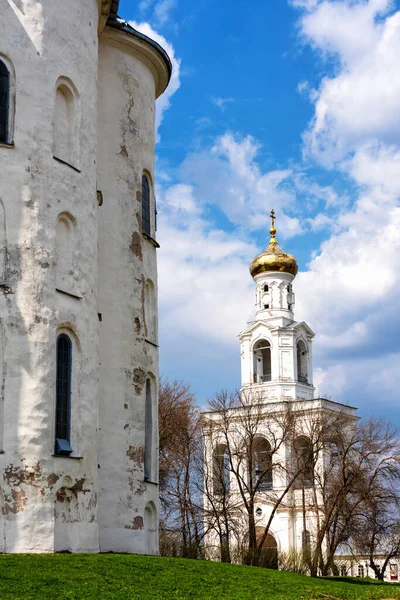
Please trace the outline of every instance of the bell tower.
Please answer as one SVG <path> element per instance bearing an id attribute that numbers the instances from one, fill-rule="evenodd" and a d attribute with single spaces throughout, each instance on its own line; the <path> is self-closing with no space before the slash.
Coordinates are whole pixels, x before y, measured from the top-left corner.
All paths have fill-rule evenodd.
<path id="1" fill-rule="evenodd" d="M 294 312 L 295 296 L 292 283 L 298 271 L 298 265 L 295 257 L 281 249 L 276 238 L 275 215 L 273 209 L 270 215 L 271 219 L 270 238 L 267 248 L 250 262 L 250 272 L 256 284 L 255 297 L 255 319 L 238 336 L 241 343 L 241 358 L 242 390 L 260 396 L 261 401 L 291 400 L 300 399 L 308 400 L 314 398 L 314 391 L 312 371 L 312 341 L 314 334 L 307 324 L 295 321 Z"/>

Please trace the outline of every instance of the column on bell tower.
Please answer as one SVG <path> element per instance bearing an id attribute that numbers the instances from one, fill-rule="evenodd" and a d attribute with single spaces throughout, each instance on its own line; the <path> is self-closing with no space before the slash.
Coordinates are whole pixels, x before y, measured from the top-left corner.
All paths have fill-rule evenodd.
<path id="1" fill-rule="evenodd" d="M 314 388 L 312 384 L 312 339 L 314 335 L 310 328 L 304 323 L 295 323 L 293 310 L 295 298 L 292 283 L 297 273 L 298 266 L 294 256 L 285 252 L 280 248 L 276 239 L 275 216 L 271 210 L 272 225 L 270 231 L 271 237 L 267 248 L 260 254 L 254 258 L 250 265 L 250 272 L 256 284 L 255 299 L 255 309 L 256 317 L 239 336 L 241 345 L 242 389 L 247 389 L 267 400 L 286 399 L 313 399 Z"/>

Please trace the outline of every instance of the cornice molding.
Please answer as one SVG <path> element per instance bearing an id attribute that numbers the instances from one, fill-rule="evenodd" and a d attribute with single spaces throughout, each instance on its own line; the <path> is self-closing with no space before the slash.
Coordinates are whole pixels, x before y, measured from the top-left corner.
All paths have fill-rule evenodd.
<path id="1" fill-rule="evenodd" d="M 109 22 L 100 36 L 100 42 L 116 47 L 139 58 L 152 72 L 155 84 L 155 97 L 158 98 L 164 91 L 169 83 L 170 75 L 170 65 L 168 57 L 164 51 L 155 42 L 131 28 L 129 31 L 111 26 Z"/>

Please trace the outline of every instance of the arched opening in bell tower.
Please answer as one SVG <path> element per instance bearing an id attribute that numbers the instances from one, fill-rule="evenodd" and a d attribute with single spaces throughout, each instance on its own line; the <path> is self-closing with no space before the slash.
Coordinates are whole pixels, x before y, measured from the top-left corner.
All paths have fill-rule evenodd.
<path id="1" fill-rule="evenodd" d="M 271 445 L 266 438 L 260 436 L 255 438 L 253 448 L 252 464 L 253 470 L 253 484 L 254 486 L 258 485 L 259 490 L 269 490 L 273 488 L 272 475 L 272 454 Z"/>
<path id="2" fill-rule="evenodd" d="M 271 345 L 269 341 L 262 339 L 257 342 L 254 346 L 253 351 L 253 383 L 260 383 L 264 382 L 271 381 Z"/>
<path id="3" fill-rule="evenodd" d="M 303 340 L 299 340 L 297 344 L 297 381 L 304 383 L 308 383 L 307 347 Z"/>

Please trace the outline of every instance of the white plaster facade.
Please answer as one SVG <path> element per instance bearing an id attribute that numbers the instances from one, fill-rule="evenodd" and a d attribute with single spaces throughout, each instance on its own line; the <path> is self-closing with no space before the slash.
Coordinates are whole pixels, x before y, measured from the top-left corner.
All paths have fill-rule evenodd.
<path id="1" fill-rule="evenodd" d="M 0 141 L 0 552 L 105 551 L 157 553 L 158 541 L 157 387 L 158 383 L 157 298 L 154 179 L 155 101 L 168 85 L 171 66 L 168 57 L 158 45 L 117 18 L 118 0 L 17 0 L 0 0 L 0 59 L 7 67 L 9 78 L 7 138 Z M 70 408 L 70 453 L 58 456 L 55 447 L 57 337 L 66 334 L 71 343 Z M 150 185 L 150 231 L 142 232 L 142 178 L 145 174 Z"/>
<path id="2" fill-rule="evenodd" d="M 273 220 L 270 242 L 266 250 L 252 261 L 251 270 L 256 285 L 255 296 L 255 318 L 239 335 L 241 354 L 241 407 L 228 409 L 228 414 L 221 419 L 219 412 L 203 413 L 203 430 L 205 446 L 206 477 L 210 478 L 206 486 L 210 490 L 215 471 L 215 452 L 226 447 L 225 430 L 229 436 L 233 459 L 240 467 L 242 486 L 246 489 L 248 455 L 240 455 L 252 418 L 257 438 L 266 440 L 276 451 L 272 453 L 271 477 L 264 489 L 259 489 L 255 497 L 255 523 L 262 535 L 276 503 L 287 487 L 292 467 L 295 461 L 293 444 L 297 438 L 309 437 L 316 414 L 338 413 L 348 415 L 349 427 L 355 418 L 355 409 L 323 398 L 314 398 L 312 351 L 313 332 L 307 324 L 295 321 L 293 281 L 297 272 L 297 263 L 294 257 L 281 251 L 276 240 Z M 294 485 L 286 495 L 276 511 L 269 529 L 269 542 L 280 552 L 301 551 L 303 547 L 303 535 L 313 535 L 316 530 L 316 511 L 308 511 L 303 508 L 313 504 L 313 489 Z M 239 489 L 238 479 L 228 466 L 229 509 L 243 525 L 243 532 L 247 531 L 247 515 Z M 214 527 L 206 536 L 206 545 L 209 558 L 220 559 L 220 538 Z M 331 457 L 321 454 L 313 466 L 316 481 L 322 481 L 324 470 Z M 285 438 L 284 415 L 289 410 L 295 417 L 295 427 L 289 438 Z M 245 537 L 237 540 L 237 532 L 234 538 L 230 537 L 232 558 L 235 559 L 235 546 L 247 543 Z M 207 492 L 204 498 L 206 515 L 211 514 L 218 502 L 212 503 Z M 245 407 L 254 407 L 254 413 L 249 413 Z M 226 424 L 221 426 L 223 418 Z"/>

